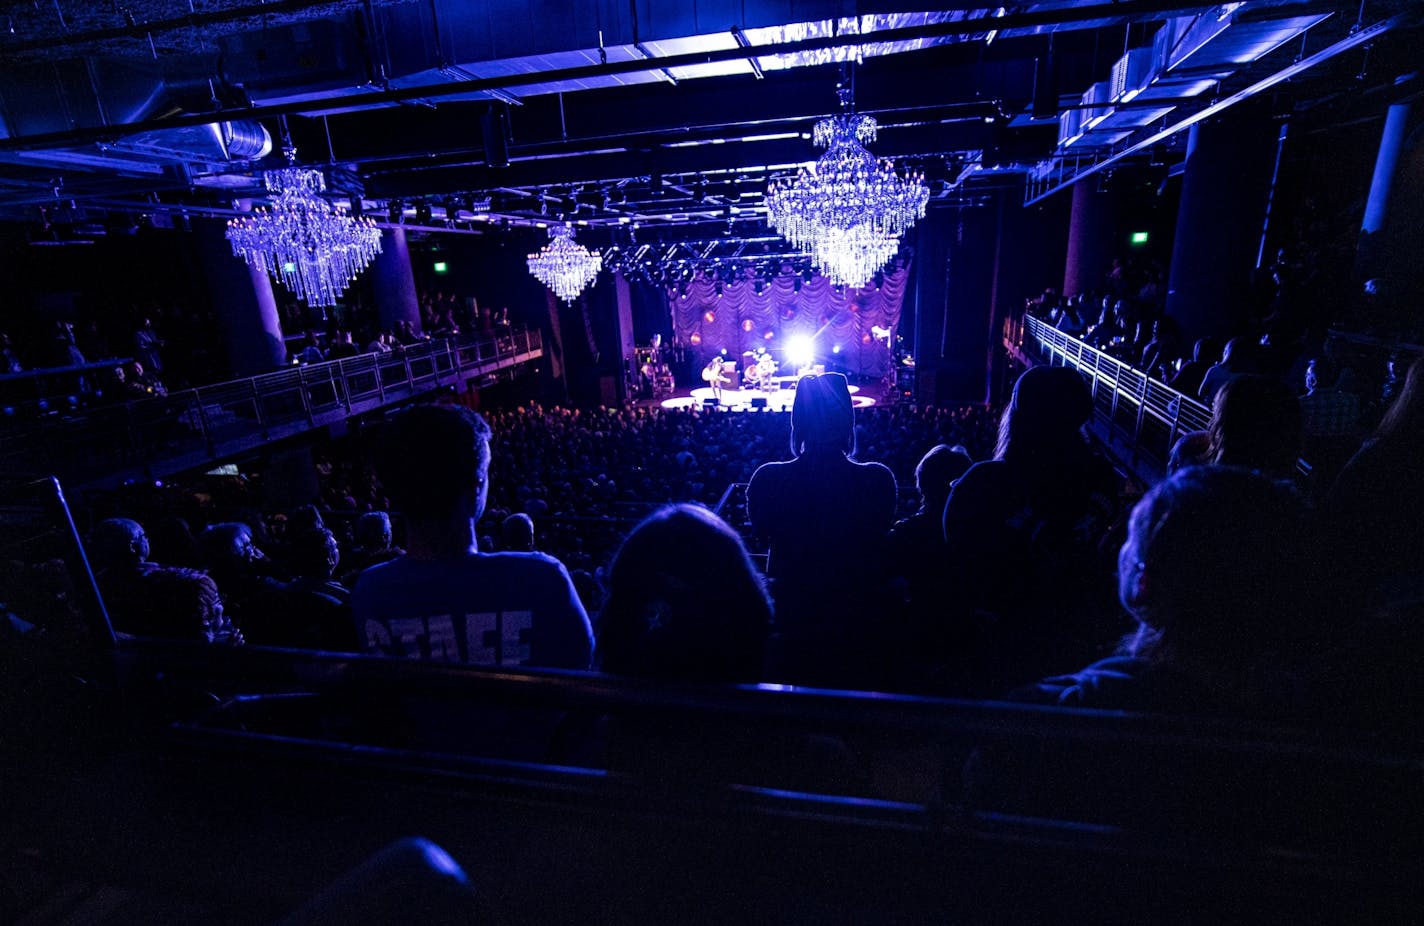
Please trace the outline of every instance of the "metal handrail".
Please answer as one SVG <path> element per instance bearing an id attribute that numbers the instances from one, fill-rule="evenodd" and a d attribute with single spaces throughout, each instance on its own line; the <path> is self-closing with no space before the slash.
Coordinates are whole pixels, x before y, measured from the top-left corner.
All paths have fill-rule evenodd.
<path id="1" fill-rule="evenodd" d="M 1120 443 L 1127 452 L 1129 465 L 1137 466 L 1147 460 L 1161 467 L 1166 463 L 1172 447 L 1183 434 L 1207 429 L 1211 420 L 1211 409 L 1196 398 L 1185 394 L 1099 349 L 1068 335 L 1042 320 L 1030 316 L 1011 323 L 1005 334 L 1012 346 L 1020 348 L 1031 342 L 1039 361 L 1076 369 L 1089 380 L 1097 422 L 1106 429 L 1106 436 L 1111 443 Z"/>
<path id="2" fill-rule="evenodd" d="M 537 330 L 516 329 L 492 338 L 475 336 L 422 342 L 391 353 L 369 354 L 290 368 L 145 399 L 9 424 L 0 431 L 0 472 L 56 472 L 70 484 L 91 485 L 173 473 L 251 448 L 258 443 L 284 438 L 460 380 L 506 370 L 542 356 L 542 337 Z"/>

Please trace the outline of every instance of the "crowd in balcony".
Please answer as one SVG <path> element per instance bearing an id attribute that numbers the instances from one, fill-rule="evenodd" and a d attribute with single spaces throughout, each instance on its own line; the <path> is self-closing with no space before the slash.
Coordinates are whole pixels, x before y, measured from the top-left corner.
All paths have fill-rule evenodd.
<path id="1" fill-rule="evenodd" d="M 83 313 L 73 319 L 39 320 L 0 332 L 0 406 L 6 418 L 141 400 L 230 378 L 218 338 L 219 327 L 212 315 L 171 304 L 124 312 Z M 474 298 L 439 292 L 417 294 L 418 316 L 382 327 L 372 306 L 355 291 L 343 305 L 318 311 L 289 301 L 280 309 L 287 338 L 287 363 L 308 364 L 372 353 L 389 353 L 434 339 L 474 335 L 487 339 L 508 335 L 513 329 L 509 308 L 480 307 Z"/>

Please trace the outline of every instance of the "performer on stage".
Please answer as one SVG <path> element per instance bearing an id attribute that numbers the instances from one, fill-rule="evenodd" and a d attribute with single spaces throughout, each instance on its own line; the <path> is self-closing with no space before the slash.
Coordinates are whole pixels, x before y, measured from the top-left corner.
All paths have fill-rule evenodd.
<path id="1" fill-rule="evenodd" d="M 720 355 L 715 355 L 702 370 L 702 378 L 710 384 L 715 399 L 720 403 L 722 395 L 722 384 L 731 381 L 723 373 L 724 360 Z"/>

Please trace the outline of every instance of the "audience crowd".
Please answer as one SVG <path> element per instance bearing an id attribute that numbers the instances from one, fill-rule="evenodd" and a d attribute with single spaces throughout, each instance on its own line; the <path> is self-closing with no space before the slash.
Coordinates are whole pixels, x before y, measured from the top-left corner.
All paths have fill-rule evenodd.
<path id="1" fill-rule="evenodd" d="M 1405 639 L 1419 586 L 1412 507 L 1390 503 L 1417 482 L 1424 368 L 1414 363 L 1379 429 L 1330 487 L 1303 493 L 1295 470 L 1303 419 L 1300 403 L 1280 381 L 1251 373 L 1229 380 L 1217 395 L 1210 429 L 1183 442 L 1169 476 L 1132 507 L 1132 485 L 1096 451 L 1083 430 L 1092 409 L 1084 379 L 1070 369 L 1045 367 L 1025 371 L 997 421 L 986 410 L 884 405 L 852 414 L 844 377 L 832 374 L 802 380 L 791 414 L 636 408 L 577 410 L 530 404 L 481 416 L 454 405 L 417 406 L 370 433 L 328 444 L 315 456 L 319 502 L 267 518 L 256 512 L 257 485 L 228 490 L 193 522 L 154 511 L 145 525 L 123 516 L 95 525 L 90 550 L 120 633 L 342 650 L 496 665 L 529 664 L 699 678 L 747 679 L 984 697 L 1023 697 L 1064 703 L 1274 716 L 1327 709 L 1321 679 L 1352 693 L 1338 704 L 1370 701 L 1361 652 Z M 724 508 L 732 528 L 709 512 L 730 485 L 750 484 Z"/>
<path id="2" fill-rule="evenodd" d="M 1367 403 L 1328 354 L 1300 358 L 1305 393 L 1291 389 L 1289 367 L 1249 337 L 1226 342 L 1219 362 L 1207 363 L 1215 345 L 1197 342 L 1190 361 L 1169 319 L 1159 315 L 1140 357 L 1150 373 L 1191 386 L 1213 408 L 1209 428 L 1181 439 L 1160 483 L 1136 488 L 1086 436 L 1094 405 L 1085 378 L 1067 367 L 1035 367 L 1022 373 L 1002 410 L 885 405 L 856 411 L 840 373 L 801 378 L 790 414 L 642 408 L 554 409 L 531 403 L 484 414 L 453 404 L 419 404 L 367 431 L 317 448 L 311 504 L 259 515 L 260 483 L 227 487 L 190 521 L 164 511 L 116 510 L 88 533 L 89 552 L 115 628 L 123 635 L 175 637 L 221 645 L 285 646 L 474 665 L 589 670 L 679 682 L 773 682 L 1265 720 L 1396 727 L 1412 724 L 1424 692 L 1416 673 L 1423 588 L 1416 497 L 1424 480 L 1424 357 L 1391 390 L 1369 438 Z M 660 737 L 668 768 L 716 767 L 697 737 L 675 726 L 595 723 L 581 731 L 612 764 L 629 735 Z M 837 781 L 854 777 L 854 763 L 834 742 L 792 743 L 798 773 L 817 766 Z M 1089 325 L 1063 325 L 1106 347 L 1122 347 L 1135 323 L 1117 304 Z M 1296 460 L 1315 446 L 1334 455 L 1304 483 Z M 989 752 L 977 758 L 981 779 L 1002 759 Z"/>

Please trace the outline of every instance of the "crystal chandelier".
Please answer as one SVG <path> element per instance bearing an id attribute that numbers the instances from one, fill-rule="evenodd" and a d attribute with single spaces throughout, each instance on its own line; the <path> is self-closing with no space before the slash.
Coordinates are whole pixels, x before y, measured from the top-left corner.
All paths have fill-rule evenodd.
<path id="1" fill-rule="evenodd" d="M 815 164 L 802 169 L 794 181 L 773 181 L 765 200 L 771 225 L 792 243 L 809 251 L 816 266 L 836 285 L 862 286 L 897 253 L 901 236 L 924 214 L 929 194 L 921 175 L 898 176 L 889 161 L 877 161 L 864 145 L 875 139 L 877 126 L 873 118 L 848 111 L 819 121 L 814 128 L 813 142 L 827 149 Z M 849 91 L 843 84 L 839 92 L 842 106 L 849 110 Z"/>
<path id="2" fill-rule="evenodd" d="M 251 266 L 269 274 L 310 307 L 335 306 L 338 297 L 380 251 L 380 231 L 371 218 L 351 216 L 322 197 L 326 185 L 320 171 L 295 167 L 295 148 L 285 148 L 289 166 L 264 172 L 264 185 L 273 196 L 270 207 L 259 207 L 253 213 L 229 220 L 226 234 L 235 255 L 242 258 Z"/>
<path id="3" fill-rule="evenodd" d="M 565 225 L 557 225 L 549 229 L 550 241 L 539 252 L 528 255 L 527 262 L 531 274 L 566 302 L 572 302 L 595 278 L 603 266 L 601 255 L 589 251 L 574 241 L 572 227 Z"/>

